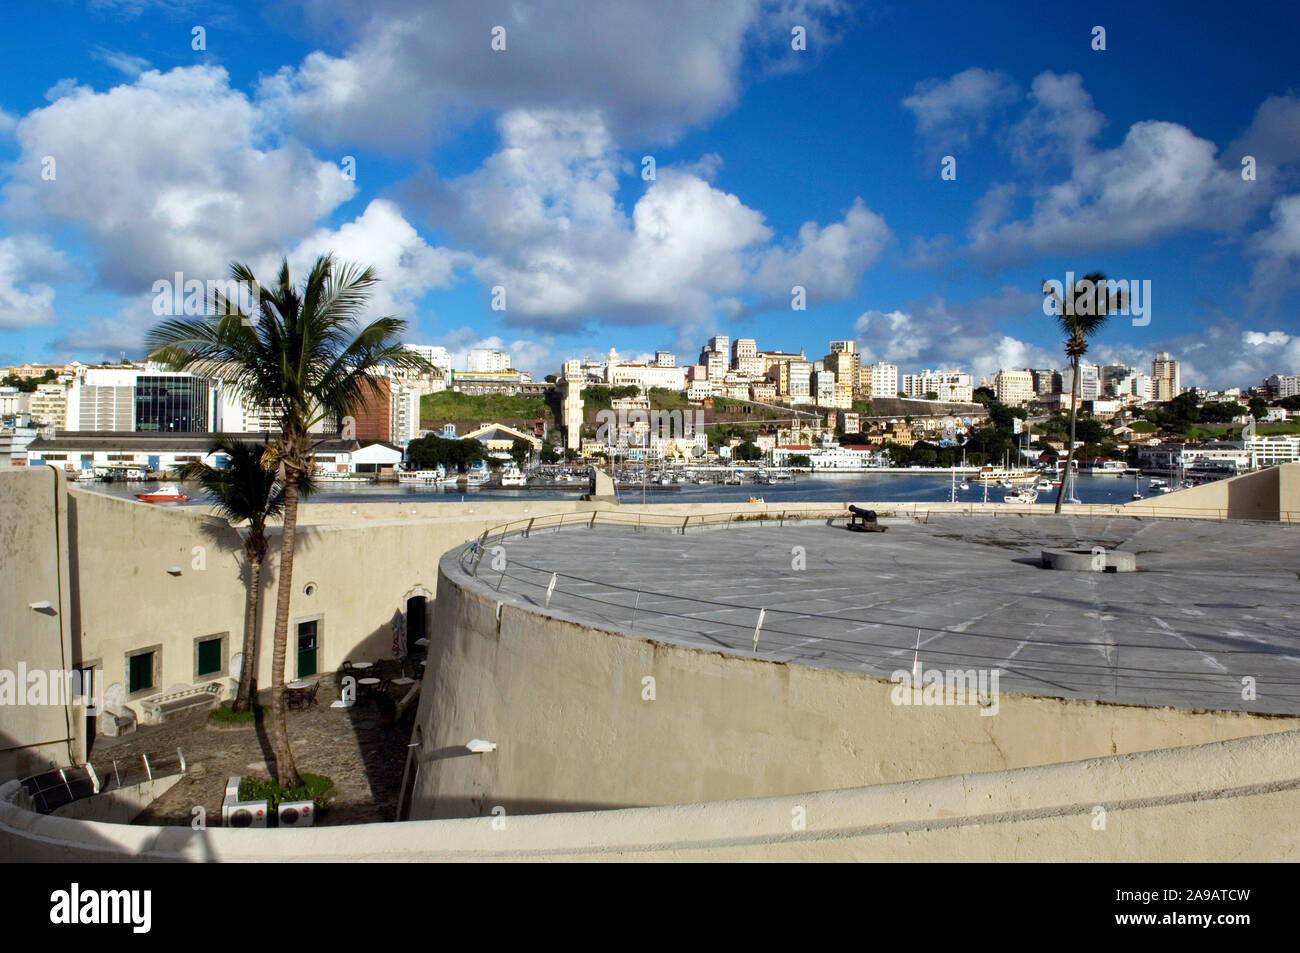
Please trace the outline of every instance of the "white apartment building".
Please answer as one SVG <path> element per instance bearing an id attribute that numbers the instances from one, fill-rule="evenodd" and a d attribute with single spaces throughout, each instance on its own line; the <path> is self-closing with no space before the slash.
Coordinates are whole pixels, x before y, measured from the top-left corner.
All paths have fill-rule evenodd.
<path id="1" fill-rule="evenodd" d="M 1264 387 L 1274 399 L 1279 399 L 1300 394 L 1300 375 L 1286 375 L 1274 374 L 1263 381 Z"/>
<path id="2" fill-rule="evenodd" d="M 750 379 L 759 378 L 763 376 L 766 370 L 763 360 L 759 357 L 755 339 L 737 339 L 732 346 L 732 369 L 743 377 Z"/>
<path id="3" fill-rule="evenodd" d="M 403 348 L 414 352 L 433 366 L 446 370 L 451 368 L 451 360 L 445 347 L 408 344 L 402 344 Z"/>
<path id="4" fill-rule="evenodd" d="M 467 363 L 467 372 L 472 373 L 486 373 L 506 371 L 511 369 L 511 360 L 508 354 L 499 350 L 484 348 L 471 348 L 468 354 Z"/>
<path id="5" fill-rule="evenodd" d="M 655 366 L 669 368 L 676 367 L 676 358 L 674 353 L 666 350 L 657 350 L 655 356 L 654 362 Z"/>
<path id="6" fill-rule="evenodd" d="M 29 405 L 31 418 L 34 425 L 65 429 L 68 415 L 68 385 L 61 382 L 52 382 L 39 385 L 31 395 Z"/>
<path id="7" fill-rule="evenodd" d="M 686 368 L 682 367 L 640 363 L 622 363 L 619 358 L 615 349 L 611 348 L 607 356 L 604 378 L 606 383 L 611 386 L 635 385 L 646 391 L 653 387 L 663 388 L 674 391 L 682 391 L 686 389 Z M 722 369 L 720 376 L 726 371 Z"/>
<path id="8" fill-rule="evenodd" d="M 716 387 L 721 388 L 728 370 L 726 354 L 721 352 L 706 350 L 701 356 L 703 364 L 706 368 L 708 378 Z"/>
<path id="9" fill-rule="evenodd" d="M 389 427 L 390 441 L 402 446 L 418 436 L 420 428 L 420 400 L 421 392 L 418 387 L 392 380 L 390 390 L 390 423 Z"/>
<path id="10" fill-rule="evenodd" d="M 1250 456 L 1253 466 L 1266 467 L 1285 463 L 1300 462 L 1300 436 L 1286 435 L 1278 435 L 1262 436 L 1258 435 L 1244 441 L 1244 449 Z"/>
<path id="11" fill-rule="evenodd" d="M 1080 383 L 1078 396 L 1080 400 L 1097 400 L 1101 395 L 1101 382 L 1099 365 L 1082 362 L 1079 366 Z M 1062 372 L 1062 394 L 1067 395 L 1065 403 L 1069 404 L 1069 397 L 1073 392 L 1073 369 L 1068 367 Z"/>
<path id="12" fill-rule="evenodd" d="M 1026 370 L 999 370 L 994 377 L 993 386 L 996 398 L 1003 403 L 1018 405 L 1025 404 L 1035 397 L 1033 372 Z"/>
<path id="13" fill-rule="evenodd" d="M 971 375 L 955 369 L 923 370 L 920 374 L 903 376 L 902 390 L 905 396 L 920 399 L 924 399 L 928 393 L 936 393 L 938 401 L 953 402 L 971 402 L 973 398 L 973 383 Z"/>
<path id="14" fill-rule="evenodd" d="M 872 365 L 861 367 L 859 371 L 859 389 L 863 396 L 872 398 L 883 397 L 895 397 L 899 391 L 898 370 L 898 365 L 882 362 L 878 362 Z"/>
<path id="15" fill-rule="evenodd" d="M 65 428 L 70 431 L 135 431 L 135 384 L 144 371 L 134 368 L 88 368 L 70 383 Z"/>

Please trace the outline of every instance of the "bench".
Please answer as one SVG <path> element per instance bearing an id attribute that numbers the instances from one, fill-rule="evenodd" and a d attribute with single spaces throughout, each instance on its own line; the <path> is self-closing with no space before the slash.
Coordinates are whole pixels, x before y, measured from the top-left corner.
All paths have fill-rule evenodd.
<path id="1" fill-rule="evenodd" d="M 156 725 L 199 709 L 208 710 L 223 690 L 217 681 L 203 685 L 169 692 L 139 701 L 143 724 Z"/>

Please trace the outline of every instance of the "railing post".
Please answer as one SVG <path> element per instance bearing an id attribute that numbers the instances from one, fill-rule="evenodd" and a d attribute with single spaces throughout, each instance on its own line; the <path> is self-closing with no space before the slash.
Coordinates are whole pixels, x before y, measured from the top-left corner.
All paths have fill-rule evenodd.
<path id="1" fill-rule="evenodd" d="M 152 774 L 150 765 L 146 754 L 142 754 L 142 758 L 148 779 L 148 780 L 152 781 Z"/>

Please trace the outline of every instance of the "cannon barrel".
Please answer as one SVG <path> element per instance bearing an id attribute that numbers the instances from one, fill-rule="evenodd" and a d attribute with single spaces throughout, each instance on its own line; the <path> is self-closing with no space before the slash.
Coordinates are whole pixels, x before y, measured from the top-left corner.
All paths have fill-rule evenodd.
<path id="1" fill-rule="evenodd" d="M 865 519 L 868 522 L 874 523 L 877 519 L 877 513 L 873 510 L 866 510 L 850 504 L 848 508 L 850 512 Z"/>

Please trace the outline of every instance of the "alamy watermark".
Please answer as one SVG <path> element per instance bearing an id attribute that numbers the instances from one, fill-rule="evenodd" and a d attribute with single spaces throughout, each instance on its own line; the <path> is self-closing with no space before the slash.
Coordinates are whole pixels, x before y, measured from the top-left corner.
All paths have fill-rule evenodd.
<path id="1" fill-rule="evenodd" d="M 152 310 L 156 316 L 203 315 L 226 316 L 232 314 L 252 315 L 256 312 L 260 296 L 257 284 L 235 279 L 209 279 L 185 278 L 182 272 L 176 272 L 172 279 L 160 279 L 154 282 L 151 289 L 153 294 Z"/>
<path id="2" fill-rule="evenodd" d="M 25 662 L 19 662 L 17 670 L 0 669 L 0 706 L 52 706 L 85 705 L 87 715 L 96 715 L 102 705 L 102 674 L 98 676 L 93 672 L 86 674 L 79 670 L 58 670 L 28 669 Z"/>
<path id="3" fill-rule="evenodd" d="M 704 410 L 660 410 L 620 409 L 599 411 L 596 416 L 598 442 L 607 445 L 617 442 L 617 435 L 625 433 L 646 433 L 652 438 L 663 440 L 690 440 L 703 431 L 706 424 Z"/>
<path id="4" fill-rule="evenodd" d="M 995 716 L 999 708 L 999 681 L 1000 673 L 998 669 L 978 669 L 956 670 L 929 669 L 908 671 L 900 669 L 891 674 L 890 680 L 895 686 L 891 691 L 891 700 L 894 705 L 919 706 L 967 706 L 978 707 L 982 716 Z"/>
<path id="5" fill-rule="evenodd" d="M 1044 282 L 1044 291 L 1050 290 L 1053 294 L 1044 296 L 1043 309 L 1047 316 L 1074 315 L 1118 314 L 1132 317 L 1132 326 L 1146 326 L 1150 324 L 1152 309 L 1151 279 L 1106 279 L 1097 283 L 1084 277 L 1076 282 L 1073 272 L 1067 272 L 1065 283 L 1052 279 Z"/>

